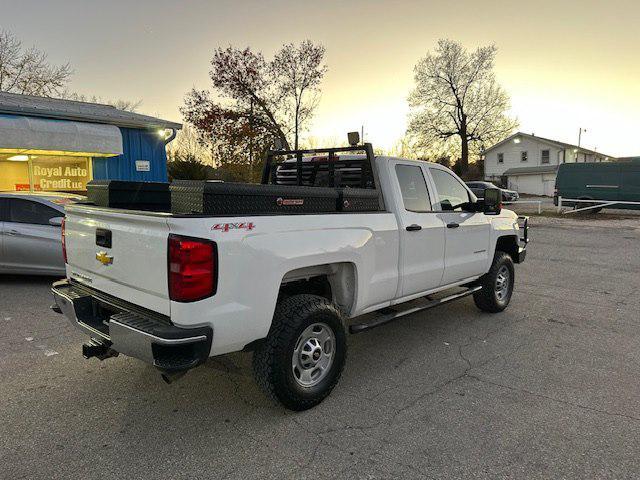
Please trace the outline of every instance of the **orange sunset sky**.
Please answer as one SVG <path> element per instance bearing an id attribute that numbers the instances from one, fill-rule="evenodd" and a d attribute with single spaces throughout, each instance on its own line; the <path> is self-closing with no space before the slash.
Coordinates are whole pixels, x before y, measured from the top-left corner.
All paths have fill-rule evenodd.
<path id="1" fill-rule="evenodd" d="M 602 2 L 586 0 L 548 1 L 461 1 L 451 2 L 413 1 L 184 1 L 0 0 L 0 28 L 12 31 L 27 45 L 34 45 L 48 52 L 52 62 L 71 62 L 75 72 L 70 88 L 77 92 L 104 98 L 143 100 L 139 111 L 173 120 L 182 120 L 178 110 L 190 87 L 207 88 L 210 56 L 215 46 L 250 46 L 268 56 L 282 44 L 308 38 L 326 46 L 329 71 L 323 84 L 323 96 L 309 134 L 322 138 L 342 138 L 346 132 L 364 126 L 366 139 L 378 147 L 389 148 L 404 134 L 408 109 L 406 98 L 412 86 L 412 66 L 443 36 L 462 42 L 468 49 L 494 42 L 499 49 L 495 75 L 512 97 L 512 114 L 518 117 L 523 131 L 576 144 L 579 126 L 587 129 L 581 144 L 613 156 L 640 155 L 640 2 L 619 0 Z"/>

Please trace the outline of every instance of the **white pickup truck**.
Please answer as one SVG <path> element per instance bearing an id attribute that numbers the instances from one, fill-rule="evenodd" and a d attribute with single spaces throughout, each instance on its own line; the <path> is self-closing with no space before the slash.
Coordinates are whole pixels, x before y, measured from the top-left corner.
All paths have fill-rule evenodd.
<path id="1" fill-rule="evenodd" d="M 508 306 L 514 287 L 514 264 L 524 261 L 527 235 L 526 219 L 500 207 L 500 190 L 488 190 L 480 201 L 454 173 L 438 164 L 374 155 L 370 144 L 356 147 L 273 153 L 286 159 L 275 168 L 270 155 L 262 183 L 274 180 L 277 185 L 205 184 L 224 191 L 228 209 L 272 188 L 290 189 L 292 194 L 260 200 L 269 203 L 268 213 L 218 215 L 164 211 L 151 211 L 82 204 L 67 206 L 63 232 L 67 279 L 53 284 L 54 310 L 65 315 L 92 339 L 83 346 L 83 356 L 104 359 L 121 353 L 156 365 L 168 383 L 212 357 L 238 351 L 252 351 L 255 379 L 267 394 L 290 410 L 304 410 L 319 404 L 337 384 L 346 359 L 346 332 L 357 333 L 409 314 L 469 295 L 483 312 L 500 312 Z M 315 200 L 302 194 L 318 186 L 319 170 L 330 185 L 319 190 L 339 193 L 337 210 L 317 212 L 300 210 Z M 350 209 L 349 193 L 366 189 L 375 194 L 375 206 Z M 361 189 L 351 190 L 347 181 L 355 171 Z M 284 183 L 285 172 L 292 171 L 298 186 Z M 354 150 L 364 151 L 364 155 L 351 155 Z"/>

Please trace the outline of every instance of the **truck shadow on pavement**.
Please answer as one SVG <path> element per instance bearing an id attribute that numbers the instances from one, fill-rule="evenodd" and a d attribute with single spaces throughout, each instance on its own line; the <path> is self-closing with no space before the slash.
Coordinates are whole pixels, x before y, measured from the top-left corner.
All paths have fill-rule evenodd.
<path id="1" fill-rule="evenodd" d="M 72 403 L 100 405 L 99 414 L 104 422 L 113 426 L 119 439 L 129 443 L 139 439 L 164 435 L 165 430 L 188 431 L 192 437 L 217 435 L 216 444 L 238 434 L 238 429 L 248 429 L 269 435 L 269 426 L 287 429 L 291 418 L 325 418 L 327 429 L 341 422 L 351 423 L 356 416 L 366 425 L 377 425 L 382 420 L 391 416 L 407 401 L 464 374 L 469 369 L 469 363 L 460 353 L 459 346 L 475 336 L 483 338 L 510 320 L 507 313 L 495 316 L 477 313 L 470 299 L 425 313 L 412 315 L 396 322 L 359 335 L 349 336 L 349 359 L 339 384 L 326 401 L 314 409 L 299 414 L 287 411 L 268 400 L 253 381 L 250 353 L 238 353 L 212 358 L 204 365 L 191 371 L 177 382 L 167 385 L 161 379 L 157 370 L 132 359 L 121 357 L 99 363 L 92 361 L 85 363 L 85 375 L 79 376 L 84 381 L 66 385 Z M 372 415 L 361 415 L 367 409 Z"/>

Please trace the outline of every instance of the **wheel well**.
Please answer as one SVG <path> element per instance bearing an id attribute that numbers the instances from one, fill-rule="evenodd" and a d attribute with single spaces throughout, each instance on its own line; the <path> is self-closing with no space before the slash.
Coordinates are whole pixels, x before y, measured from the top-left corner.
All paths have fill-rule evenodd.
<path id="1" fill-rule="evenodd" d="M 290 296 L 300 294 L 313 294 L 326 298 L 335 304 L 346 313 L 350 312 L 354 304 L 356 287 L 355 276 L 355 265 L 348 263 L 337 263 L 305 267 L 288 272 L 284 277 L 280 287 L 278 301 Z"/>
<path id="2" fill-rule="evenodd" d="M 502 251 L 510 255 L 514 262 L 517 260 L 518 256 L 519 247 L 518 242 L 518 237 L 514 235 L 507 236 L 502 236 L 497 239 L 495 251 Z"/>
<path id="3" fill-rule="evenodd" d="M 332 300 L 332 295 L 331 286 L 326 275 L 319 275 L 305 279 L 288 282 L 281 285 L 279 293 L 279 301 L 288 297 L 299 294 L 313 294 Z"/>

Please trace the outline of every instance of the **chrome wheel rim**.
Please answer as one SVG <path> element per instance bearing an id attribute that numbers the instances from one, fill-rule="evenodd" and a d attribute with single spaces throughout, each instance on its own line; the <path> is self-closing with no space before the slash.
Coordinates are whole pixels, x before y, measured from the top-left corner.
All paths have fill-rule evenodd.
<path id="1" fill-rule="evenodd" d="M 510 273 L 508 267 L 503 265 L 498 271 L 498 273 L 496 277 L 495 290 L 496 297 L 499 302 L 503 302 L 507 297 L 509 292 L 510 284 Z"/>
<path id="2" fill-rule="evenodd" d="M 336 343 L 335 336 L 331 328 L 324 323 L 319 322 L 308 326 L 301 334 L 296 342 L 292 358 L 292 368 L 293 376 L 297 383 L 304 387 L 311 387 L 317 384 L 323 380 L 331 369 L 334 360 Z"/>

